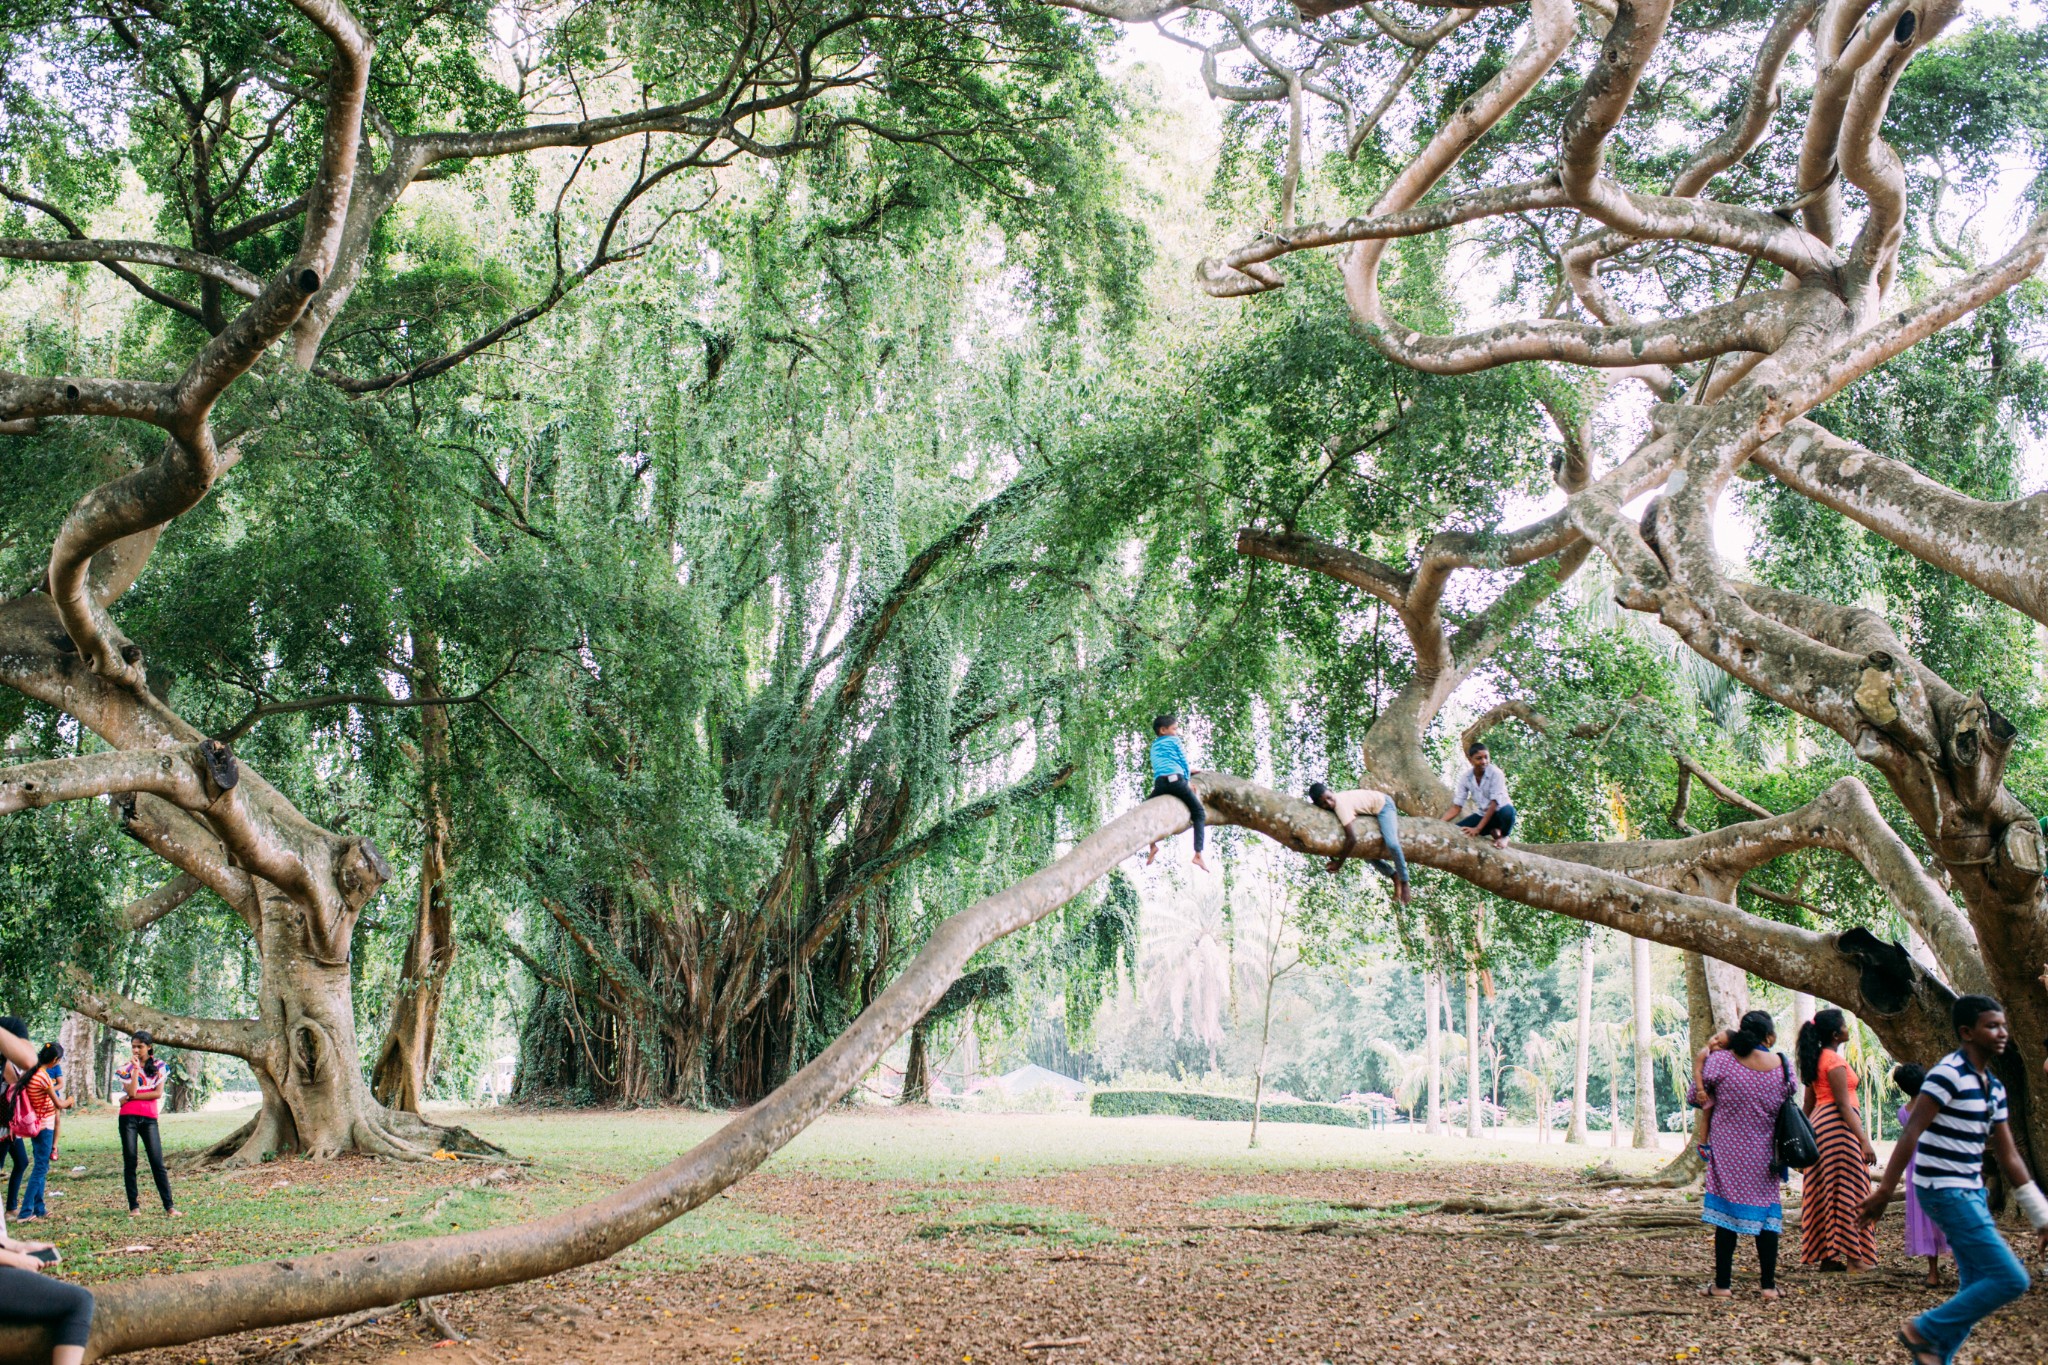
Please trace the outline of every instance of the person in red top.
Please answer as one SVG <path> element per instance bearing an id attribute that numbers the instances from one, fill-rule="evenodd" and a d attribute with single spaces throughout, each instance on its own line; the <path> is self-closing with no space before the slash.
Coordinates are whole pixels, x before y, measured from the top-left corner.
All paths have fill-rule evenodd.
<path id="1" fill-rule="evenodd" d="M 163 1159 L 157 1116 L 158 1102 L 168 1075 L 168 1067 L 154 1056 L 153 1037 L 146 1031 L 137 1031 L 131 1037 L 131 1059 L 116 1070 L 114 1079 L 124 1090 L 117 1123 L 123 1153 L 125 1186 L 131 1218 L 140 1214 L 137 1174 L 139 1145 L 147 1154 L 156 1188 L 167 1216 L 178 1217 Z"/>
<path id="2" fill-rule="evenodd" d="M 70 1103 L 60 1098 L 55 1084 L 48 1074 L 48 1068 L 63 1057 L 61 1044 L 49 1043 L 40 1050 L 35 1063 L 8 1096 L 10 1111 L 24 1097 L 36 1116 L 38 1127 L 31 1140 L 31 1170 L 22 1194 L 19 1217 L 25 1222 L 48 1217 L 45 1190 L 55 1139 L 56 1116 L 61 1106 Z"/>
<path id="3" fill-rule="evenodd" d="M 10 1239 L 4 1219 L 0 1219 L 0 1324 L 42 1327 L 55 1338 L 51 1365 L 82 1365 L 94 1308 L 92 1296 L 84 1287 L 51 1278 L 47 1271 L 61 1259 L 50 1243 Z M 0 1055 L 18 1078 L 36 1066 L 38 1054 L 20 1018 L 0 1015 Z"/>

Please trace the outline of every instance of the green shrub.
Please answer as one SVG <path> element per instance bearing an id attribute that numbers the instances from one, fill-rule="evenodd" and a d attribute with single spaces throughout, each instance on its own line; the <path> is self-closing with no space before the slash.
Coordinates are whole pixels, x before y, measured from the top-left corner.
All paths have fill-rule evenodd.
<path id="1" fill-rule="evenodd" d="M 1254 1108 L 1250 1101 L 1231 1097 L 1166 1091 L 1128 1090 L 1107 1090 L 1094 1093 L 1089 1112 L 1098 1117 L 1122 1117 L 1146 1115 L 1167 1115 L 1219 1121 L 1250 1122 Z M 1313 1103 L 1267 1103 L 1261 1109 L 1262 1122 L 1305 1123 L 1358 1127 L 1369 1126 L 1366 1111 Z"/>

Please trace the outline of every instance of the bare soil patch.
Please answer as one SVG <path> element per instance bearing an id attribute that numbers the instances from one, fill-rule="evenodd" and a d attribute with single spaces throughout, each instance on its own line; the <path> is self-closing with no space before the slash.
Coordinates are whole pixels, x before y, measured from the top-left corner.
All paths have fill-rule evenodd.
<path id="1" fill-rule="evenodd" d="M 728 1226 L 774 1227 L 776 1251 L 711 1251 L 664 1269 L 659 1255 L 440 1303 L 447 1320 L 472 1340 L 450 1344 L 411 1308 L 323 1343 L 304 1358 L 325 1365 L 597 1365 L 601 1362 L 1120 1362 L 1345 1361 L 1796 1362 L 1822 1365 L 1903 1360 L 1891 1336 L 1901 1318 L 1940 1298 L 1901 1253 L 1896 1219 L 1880 1231 L 1888 1260 L 1868 1276 L 1825 1275 L 1790 1263 L 1781 1273 L 1783 1300 L 1758 1298 L 1753 1257 L 1740 1264 L 1733 1302 L 1699 1295 L 1710 1270 L 1710 1238 L 1682 1195 L 1603 1193 L 1558 1170 L 1509 1164 L 1481 1169 L 1230 1171 L 1168 1167 L 1107 1167 L 1006 1179 L 868 1180 L 801 1172 L 757 1174 L 704 1213 Z M 2037 1293 L 1991 1321 L 1958 1359 L 1988 1364 L 2041 1360 L 2048 1351 L 2048 1307 Z M 290 1335 L 220 1340 L 143 1357 L 151 1365 L 219 1365 L 287 1345 Z M 1432 1206 L 1477 1199 L 1488 1212 L 1450 1213 Z M 1593 1217 L 1545 1212 L 1556 1203 L 1598 1209 Z"/>

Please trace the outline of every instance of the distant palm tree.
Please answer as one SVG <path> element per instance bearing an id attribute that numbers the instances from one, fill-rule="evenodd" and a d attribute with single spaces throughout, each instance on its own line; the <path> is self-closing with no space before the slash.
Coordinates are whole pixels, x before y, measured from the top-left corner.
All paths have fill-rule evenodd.
<path id="1" fill-rule="evenodd" d="M 1531 1031 L 1525 1039 L 1523 1050 L 1523 1064 L 1509 1067 L 1510 1071 L 1520 1076 L 1535 1105 L 1538 1143 L 1549 1142 L 1552 1101 L 1557 1088 L 1562 1060 L 1565 1054 L 1540 1032 Z"/>
<path id="2" fill-rule="evenodd" d="M 1141 995 L 1152 1017 L 1168 1017 L 1173 1038 L 1191 1035 L 1207 1048 L 1212 1070 L 1223 1041 L 1231 987 L 1229 943 L 1220 878 L 1207 878 L 1188 886 L 1172 877 L 1163 896 L 1148 897 L 1142 913 Z"/>
<path id="3" fill-rule="evenodd" d="M 1428 1061 L 1426 1050 L 1405 1051 L 1387 1039 L 1374 1037 L 1368 1044 L 1369 1050 L 1377 1057 L 1394 1099 L 1399 1106 L 1406 1111 L 1411 1125 L 1416 1122 L 1416 1109 L 1420 1102 L 1427 1081 Z"/>

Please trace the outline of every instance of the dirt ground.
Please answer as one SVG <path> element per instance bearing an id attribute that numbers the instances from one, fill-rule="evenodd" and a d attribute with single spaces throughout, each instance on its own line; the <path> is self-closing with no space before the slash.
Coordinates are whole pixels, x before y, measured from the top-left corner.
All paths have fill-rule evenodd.
<path id="1" fill-rule="evenodd" d="M 446 1343 L 411 1307 L 337 1337 L 301 1357 L 319 1365 L 600 1365 L 605 1362 L 1014 1362 L 1455 1361 L 1460 1362 L 1903 1362 L 1891 1336 L 1901 1317 L 1937 1300 L 1899 1250 L 1896 1218 L 1880 1231 L 1887 1263 L 1868 1275 L 1820 1274 L 1789 1261 L 1777 1303 L 1758 1298 L 1753 1258 L 1739 1267 L 1735 1300 L 1701 1298 L 1711 1247 L 1683 1196 L 1602 1193 L 1559 1168 L 1505 1164 L 1483 1168 L 1228 1170 L 1166 1166 L 1103 1167 L 1002 1179 L 874 1180 L 797 1172 L 756 1174 L 706 1213 L 786 1227 L 791 1251 L 708 1255 L 688 1268 L 617 1264 L 440 1304 L 469 1342 Z M 2048 1358 L 2048 1291 L 2038 1291 L 1990 1322 L 1957 1359 L 1989 1365 Z M 267 1357 L 294 1337 L 221 1340 L 135 1358 L 150 1365 L 211 1365 Z M 1562 1200 L 1606 1212 L 1567 1220 L 1432 1211 L 1438 1201 L 1476 1196 L 1505 1201 Z"/>

